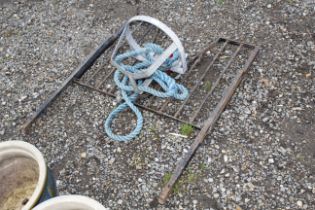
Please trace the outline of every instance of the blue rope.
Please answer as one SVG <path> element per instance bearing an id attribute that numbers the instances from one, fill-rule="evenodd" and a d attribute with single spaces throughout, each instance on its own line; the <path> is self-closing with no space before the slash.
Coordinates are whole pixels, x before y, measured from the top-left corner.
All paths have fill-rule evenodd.
<path id="1" fill-rule="evenodd" d="M 122 73 L 118 68 L 114 74 L 114 80 L 120 91 L 124 102 L 111 112 L 104 123 L 104 127 L 105 131 L 110 138 L 116 141 L 120 141 L 124 142 L 129 141 L 136 137 L 140 132 L 143 126 L 143 118 L 141 113 L 134 103 L 138 97 L 139 93 L 135 91 L 131 85 L 127 76 Z M 179 55 L 176 50 L 172 57 L 167 59 L 153 74 L 150 78 L 162 87 L 162 91 L 157 90 L 143 85 L 144 79 L 137 80 L 137 84 L 139 91 L 146 92 L 155 96 L 163 98 L 172 97 L 176 99 L 183 100 L 188 97 L 188 90 L 183 85 L 179 84 L 171 77 L 166 74 L 165 70 L 169 69 L 179 61 Z M 163 53 L 164 49 L 156 44 L 149 43 L 145 44 L 143 49 L 130 51 L 116 56 L 115 59 L 116 63 L 120 65 L 121 68 L 132 73 L 141 73 L 141 70 L 148 68 L 154 61 L 153 55 L 159 55 Z M 123 135 L 118 135 L 114 134 L 111 128 L 112 121 L 116 118 L 118 114 L 122 112 L 129 108 L 133 111 L 137 118 L 136 127 L 129 134 Z M 140 55 L 146 59 L 133 65 L 129 65 L 123 64 L 123 61 L 131 57 L 135 57 Z"/>

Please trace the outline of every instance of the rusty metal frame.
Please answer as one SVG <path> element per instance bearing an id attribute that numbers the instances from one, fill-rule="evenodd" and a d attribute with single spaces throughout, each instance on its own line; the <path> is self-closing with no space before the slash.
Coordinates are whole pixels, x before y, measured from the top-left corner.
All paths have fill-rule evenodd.
<path id="1" fill-rule="evenodd" d="M 169 114 L 164 111 L 171 99 L 166 99 L 159 108 L 151 108 L 140 103 L 136 103 L 137 106 L 143 109 L 157 114 L 177 121 L 182 123 L 186 123 L 200 130 L 189 149 L 182 157 L 177 164 L 171 178 L 162 190 L 157 201 L 161 204 L 165 204 L 167 198 L 171 192 L 172 188 L 181 175 L 183 171 L 188 164 L 195 152 L 206 136 L 213 128 L 216 122 L 227 105 L 236 89 L 257 55 L 260 47 L 235 41 L 225 38 L 219 38 L 212 43 L 198 55 L 194 58 L 190 64 L 190 69 L 194 69 L 201 61 L 205 53 L 216 44 L 221 43 L 222 45 L 217 53 L 213 57 L 210 63 L 190 91 L 190 96 L 182 102 L 174 114 Z M 36 111 L 27 121 L 22 127 L 22 131 L 27 132 L 31 125 L 47 108 L 60 94 L 64 90 L 73 82 L 77 84 L 111 97 L 116 97 L 115 92 L 115 87 L 111 90 L 108 91 L 101 88 L 104 83 L 106 83 L 115 70 L 114 68 L 106 74 L 99 82 L 94 85 L 90 84 L 92 79 L 101 71 L 101 68 L 86 77 L 88 79 L 82 79 L 83 75 L 87 72 L 100 56 L 102 56 L 115 42 L 121 34 L 123 26 L 118 32 L 107 39 L 87 57 L 85 61 L 66 79 L 59 89 L 56 90 Z M 212 68 L 229 43 L 238 47 L 236 49 L 210 89 L 204 97 L 197 109 L 193 111 L 191 116 L 189 116 L 189 120 L 180 119 L 180 114 L 190 97 L 198 88 L 201 82 Z M 230 68 L 232 63 L 243 48 L 247 48 L 251 51 L 243 68 L 237 72 L 229 86 L 225 90 L 219 102 L 211 113 L 210 117 L 201 125 L 196 124 L 194 122 L 201 110 L 205 105 L 207 101 L 219 84 L 226 71 Z M 183 76 L 184 81 L 189 76 L 189 72 Z M 144 35 L 149 33 L 151 27 Z M 110 58 L 105 61 L 108 63 Z M 154 40 L 158 36 L 156 34 Z"/>
<path id="2" fill-rule="evenodd" d="M 200 130 L 195 139 L 188 152 L 184 153 L 176 167 L 169 182 L 165 185 L 160 194 L 158 200 L 159 204 L 164 204 L 174 185 L 179 178 L 195 152 L 206 136 L 213 128 L 216 122 L 227 105 L 237 87 L 240 83 L 244 75 L 249 69 L 259 51 L 259 47 L 244 43 L 240 43 L 226 38 L 219 38 L 212 43 L 196 57 L 190 67 L 190 69 L 194 69 L 201 61 L 206 51 L 212 48 L 216 44 L 221 43 L 222 45 L 212 59 L 210 63 L 195 84 L 190 90 L 190 96 L 181 103 L 175 114 L 172 115 L 168 114 L 164 111 L 168 103 L 172 101 L 168 98 L 160 107 L 156 109 L 145 106 L 140 103 L 136 102 L 137 106 L 143 109 L 157 114 L 177 121 L 183 123 L 189 124 Z M 199 107 L 193 112 L 188 121 L 184 120 L 179 117 L 180 113 L 192 94 L 197 90 L 200 83 L 211 69 L 229 44 L 236 46 L 236 49 L 223 69 L 199 105 Z M 237 56 L 243 48 L 249 49 L 250 53 L 243 68 L 238 71 L 234 77 L 233 81 L 230 84 L 225 90 L 219 102 L 211 113 L 210 117 L 200 126 L 194 123 L 194 121 L 210 96 L 218 86 L 223 76 L 228 70 Z M 110 78 L 108 77 L 114 73 L 114 68 L 109 74 L 104 77 L 101 82 L 94 86 L 89 84 L 92 77 L 90 77 L 87 81 L 75 80 L 74 82 L 80 85 L 109 96 L 115 98 L 115 88 L 109 91 L 99 88 Z M 189 76 L 189 71 L 183 77 L 183 81 Z"/>

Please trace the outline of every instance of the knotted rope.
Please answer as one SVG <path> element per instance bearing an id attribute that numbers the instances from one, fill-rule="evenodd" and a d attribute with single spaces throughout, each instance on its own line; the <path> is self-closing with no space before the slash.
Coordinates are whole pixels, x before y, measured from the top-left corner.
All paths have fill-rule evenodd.
<path id="1" fill-rule="evenodd" d="M 110 138 L 116 141 L 129 141 L 136 137 L 141 131 L 143 124 L 143 118 L 141 113 L 134 103 L 138 97 L 139 92 L 145 92 L 161 98 L 172 97 L 176 99 L 183 100 L 188 96 L 188 90 L 183 85 L 179 84 L 171 77 L 165 73 L 165 71 L 177 65 L 179 61 L 179 55 L 177 51 L 175 51 L 172 56 L 165 61 L 150 77 L 146 79 L 151 79 L 161 86 L 162 91 L 160 91 L 150 87 L 144 83 L 144 79 L 140 79 L 136 81 L 138 90 L 135 90 L 133 86 L 130 83 L 128 76 L 124 75 L 118 68 L 114 74 L 114 80 L 119 89 L 124 102 L 122 103 L 110 113 L 104 123 L 104 127 L 105 131 Z M 155 61 L 155 57 L 162 54 L 164 50 L 163 48 L 156 44 L 151 43 L 147 43 L 139 50 L 134 50 L 118 55 L 114 58 L 117 64 L 124 70 L 133 73 L 138 72 L 149 67 Z M 137 118 L 136 126 L 129 134 L 121 135 L 114 134 L 111 128 L 112 121 L 118 116 L 116 115 L 129 108 L 133 111 Z M 134 58 L 140 56 L 145 58 L 133 65 L 129 65 L 123 64 L 123 61 L 129 58 Z"/>

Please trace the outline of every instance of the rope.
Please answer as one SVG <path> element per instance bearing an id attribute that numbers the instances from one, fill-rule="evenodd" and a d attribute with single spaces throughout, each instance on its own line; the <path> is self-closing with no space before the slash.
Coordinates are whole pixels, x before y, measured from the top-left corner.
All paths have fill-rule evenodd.
<path id="1" fill-rule="evenodd" d="M 118 68 L 114 74 L 114 80 L 120 91 L 124 102 L 122 103 L 110 113 L 104 123 L 104 127 L 105 131 L 110 138 L 116 141 L 120 141 L 124 142 L 129 141 L 136 137 L 140 132 L 143 126 L 143 118 L 141 113 L 137 107 L 134 104 L 140 93 L 134 90 L 133 86 L 130 84 L 128 76 L 124 75 Z M 154 72 L 152 76 L 146 79 L 151 79 L 162 87 L 162 91 L 151 88 L 144 84 L 144 79 L 136 80 L 138 89 L 140 92 L 144 92 L 163 98 L 172 97 L 176 99 L 183 100 L 188 97 L 188 90 L 183 85 L 179 84 L 171 77 L 166 74 L 165 71 L 179 64 L 179 55 L 177 51 L 175 51 L 170 59 L 169 58 Z M 147 43 L 139 50 L 129 51 L 119 55 L 114 58 L 115 62 L 118 63 L 121 68 L 132 73 L 138 73 L 147 68 L 155 61 L 154 56 L 162 54 L 164 50 L 163 48 L 156 44 L 151 43 Z M 137 118 L 136 126 L 129 134 L 121 135 L 114 134 L 111 128 L 111 125 L 114 119 L 122 112 L 129 108 L 133 111 Z M 123 61 L 131 57 L 136 57 L 141 56 L 145 59 L 133 65 L 129 65 L 123 64 Z"/>

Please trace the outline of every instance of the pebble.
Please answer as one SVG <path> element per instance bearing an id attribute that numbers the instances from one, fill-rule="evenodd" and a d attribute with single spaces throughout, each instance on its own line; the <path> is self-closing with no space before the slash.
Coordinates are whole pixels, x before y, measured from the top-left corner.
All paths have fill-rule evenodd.
<path id="1" fill-rule="evenodd" d="M 22 96 L 19 100 L 19 102 L 23 102 L 28 96 Z"/>
<path id="2" fill-rule="evenodd" d="M 224 162 L 228 162 L 228 156 L 226 155 L 223 156 Z"/>
<path id="3" fill-rule="evenodd" d="M 84 153 L 81 153 L 80 157 L 81 155 L 81 158 L 86 158 L 87 157 L 87 153 L 86 152 L 82 152 Z"/>
<path id="4" fill-rule="evenodd" d="M 299 207 L 303 207 L 303 202 L 299 200 L 298 202 L 297 200 L 297 206 Z"/>
<path id="5" fill-rule="evenodd" d="M 115 158 L 111 158 L 109 161 L 110 166 L 111 165 L 115 162 Z"/>

